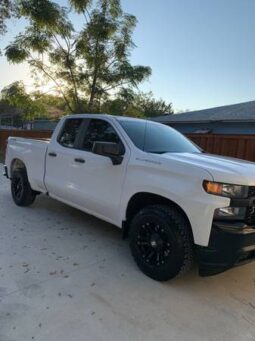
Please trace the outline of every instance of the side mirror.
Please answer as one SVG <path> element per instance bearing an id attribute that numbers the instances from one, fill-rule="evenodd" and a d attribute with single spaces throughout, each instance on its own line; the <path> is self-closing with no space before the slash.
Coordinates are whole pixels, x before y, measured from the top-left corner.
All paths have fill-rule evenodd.
<path id="1" fill-rule="evenodd" d="M 121 164 L 123 159 L 124 149 L 123 145 L 119 143 L 105 142 L 96 142 L 98 141 L 94 142 L 92 150 L 93 153 L 111 158 L 113 165 L 117 165 Z"/>

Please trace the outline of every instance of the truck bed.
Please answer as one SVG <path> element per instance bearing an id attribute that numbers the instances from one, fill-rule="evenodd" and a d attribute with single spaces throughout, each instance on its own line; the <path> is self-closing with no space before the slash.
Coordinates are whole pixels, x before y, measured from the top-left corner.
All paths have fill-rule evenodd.
<path id="1" fill-rule="evenodd" d="M 36 190 L 44 192 L 46 191 L 44 184 L 44 172 L 45 156 L 51 139 L 45 139 L 43 138 L 39 139 L 16 137 L 8 137 L 8 146 L 6 156 L 6 163 L 9 169 L 10 165 L 8 160 L 12 160 L 17 159 L 21 160 L 26 166 L 31 185 Z"/>

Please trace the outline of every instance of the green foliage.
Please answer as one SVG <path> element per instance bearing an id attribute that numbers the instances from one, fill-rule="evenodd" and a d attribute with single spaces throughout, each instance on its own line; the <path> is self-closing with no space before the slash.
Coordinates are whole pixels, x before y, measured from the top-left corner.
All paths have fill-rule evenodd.
<path id="1" fill-rule="evenodd" d="M 5 53 L 9 61 L 13 63 L 28 62 L 31 67 L 32 73 L 38 80 L 38 75 L 42 75 L 43 82 L 52 84 L 54 88 L 54 95 L 47 95 L 37 92 L 27 95 L 22 83 L 16 82 L 3 90 L 2 95 L 13 105 L 22 109 L 27 117 L 37 117 L 54 108 L 60 115 L 71 112 L 106 112 L 111 114 L 144 117 L 150 117 L 173 112 L 171 103 L 167 104 L 162 100 L 156 100 L 151 93 L 142 93 L 137 91 L 139 84 L 148 78 L 152 70 L 146 66 L 130 64 L 130 55 L 135 45 L 132 40 L 133 31 L 137 23 L 136 17 L 123 12 L 119 0 L 69 0 L 71 10 L 81 15 L 84 21 L 83 27 L 80 31 L 76 32 L 69 18 L 70 10 L 50 0 L 19 0 L 19 13 L 28 20 L 29 24 L 6 48 Z M 2 0 L 8 7 L 15 2 L 8 0 Z"/>
<path id="2" fill-rule="evenodd" d="M 15 63 L 21 63 L 26 60 L 27 56 L 28 58 L 28 53 L 24 47 L 21 46 L 23 45 L 19 42 L 17 41 L 14 43 L 9 45 L 6 49 L 6 55 L 7 55 L 10 62 Z"/>
<path id="3" fill-rule="evenodd" d="M 164 100 L 158 100 L 154 98 L 152 92 L 144 93 L 140 92 L 136 93 L 131 89 L 123 89 L 118 95 L 118 97 L 107 101 L 103 104 L 102 111 L 110 114 L 123 116 L 144 117 L 153 117 L 166 114 L 173 114 L 172 103 L 167 104 Z"/>
<path id="4" fill-rule="evenodd" d="M 22 113 L 23 119 L 30 120 L 42 118 L 57 118 L 70 113 L 69 109 L 63 97 L 50 94 L 45 94 L 39 91 L 35 91 L 29 94 L 26 91 L 23 82 L 15 82 L 4 88 L 1 92 L 1 97 L 0 104 L 2 107 L 10 107 Z M 116 115 L 138 117 L 151 117 L 164 114 L 169 114 L 173 113 L 171 104 L 167 104 L 161 100 L 156 100 L 151 93 L 134 92 L 131 88 L 124 88 L 114 98 L 109 98 L 103 102 L 99 110 L 101 112 Z M 88 108 L 88 102 L 84 101 L 82 103 L 83 108 Z"/>
<path id="5" fill-rule="evenodd" d="M 86 9 L 91 5 L 92 1 L 90 0 L 71 0 L 69 1 L 71 5 L 77 13 L 85 13 Z"/>
<path id="6" fill-rule="evenodd" d="M 17 14 L 16 11 L 16 1 L 14 0 L 0 0 L 0 34 L 4 34 L 6 31 L 6 20 Z"/>
<path id="7" fill-rule="evenodd" d="M 34 100 L 38 101 L 43 104 L 47 111 L 47 114 L 49 117 L 53 110 L 55 113 L 55 118 L 58 118 L 65 115 L 70 114 L 70 112 L 67 105 L 63 98 L 63 97 L 55 95 L 49 94 L 45 94 L 39 91 L 34 91 L 31 95 Z"/>
<path id="8" fill-rule="evenodd" d="M 47 112 L 45 107 L 42 101 L 34 99 L 28 94 L 27 94 L 23 82 L 15 82 L 4 88 L 1 92 L 1 100 L 11 106 L 15 108 L 21 109 L 23 113 L 23 118 L 29 120 L 41 117 L 45 117 Z"/>
<path id="9" fill-rule="evenodd" d="M 160 99 L 158 100 L 154 98 L 152 93 L 150 92 L 145 94 L 143 93 L 138 94 L 135 100 L 136 104 L 136 105 L 141 111 L 145 117 L 153 117 L 161 115 L 169 114 L 173 114 L 174 112 L 173 113 L 172 103 L 166 103 L 164 100 Z"/>
<path id="10" fill-rule="evenodd" d="M 54 84 L 56 92 L 63 97 L 69 110 L 73 112 L 90 111 L 99 111 L 107 100 L 114 95 L 118 99 L 118 93 L 128 88 L 137 88 L 139 84 L 148 78 L 151 73 L 151 68 L 139 65 L 132 65 L 129 59 L 132 50 L 135 46 L 132 40 L 132 34 L 137 22 L 136 18 L 132 15 L 123 13 L 119 0 L 70 0 L 71 8 L 85 19 L 82 31 L 76 32 L 69 19 L 69 13 L 67 9 L 62 7 L 50 0 L 20 0 L 20 13 L 29 21 L 29 25 L 22 34 L 18 35 L 10 45 L 6 47 L 5 53 L 9 61 L 13 63 L 20 63 L 27 61 L 37 76 L 38 72 L 43 75 L 46 82 L 50 82 Z"/>
<path id="11" fill-rule="evenodd" d="M 49 31 L 55 31 L 56 27 L 54 25 L 61 24 L 63 20 L 65 22 L 66 13 L 65 8 L 61 7 L 57 4 L 49 0 L 20 0 L 20 5 L 19 10 L 21 15 L 30 19 L 32 23 L 36 24 L 36 28 L 46 29 Z"/>

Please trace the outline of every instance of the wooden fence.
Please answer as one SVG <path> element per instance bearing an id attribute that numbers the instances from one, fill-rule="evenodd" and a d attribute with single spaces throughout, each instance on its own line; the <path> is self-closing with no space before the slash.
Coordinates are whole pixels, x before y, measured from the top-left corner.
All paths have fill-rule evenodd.
<path id="1" fill-rule="evenodd" d="M 5 152 L 7 141 L 8 137 L 11 136 L 21 137 L 34 138 L 50 138 L 52 134 L 52 131 L 42 131 L 22 130 L 0 130 L 0 153 L 4 154 Z"/>
<path id="2" fill-rule="evenodd" d="M 226 135 L 204 134 L 187 134 L 188 139 L 189 138 L 206 151 L 210 153 L 215 154 L 236 157 L 242 159 L 253 161 L 255 162 L 255 135 Z M 0 130 L 0 152 L 3 153 L 5 152 L 6 141 L 9 136 L 25 137 L 32 138 L 50 138 L 53 132 L 49 131 L 42 131 L 20 130 Z"/>
<path id="3" fill-rule="evenodd" d="M 206 151 L 210 153 L 215 154 L 229 156 L 247 160 L 255 162 L 255 135 L 227 135 L 205 134 L 187 134 L 187 137 L 193 141 L 199 146 Z"/>

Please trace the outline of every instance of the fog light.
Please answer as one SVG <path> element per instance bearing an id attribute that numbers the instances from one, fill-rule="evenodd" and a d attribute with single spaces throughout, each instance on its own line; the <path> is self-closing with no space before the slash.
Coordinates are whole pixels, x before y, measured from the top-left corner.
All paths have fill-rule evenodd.
<path id="1" fill-rule="evenodd" d="M 223 207 L 225 208 L 220 208 L 215 210 L 214 217 L 216 219 L 222 219 L 243 220 L 245 216 L 246 212 L 246 208 L 244 207 Z"/>

